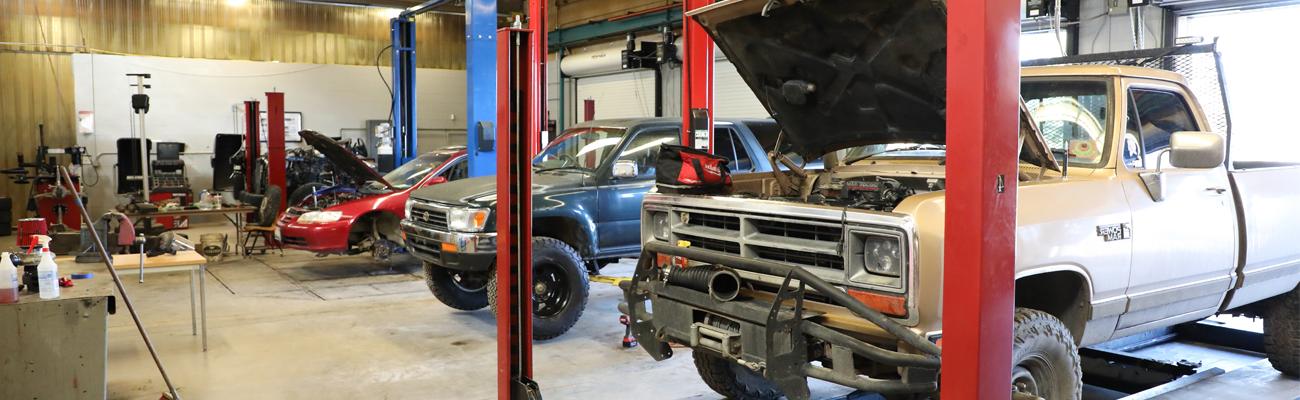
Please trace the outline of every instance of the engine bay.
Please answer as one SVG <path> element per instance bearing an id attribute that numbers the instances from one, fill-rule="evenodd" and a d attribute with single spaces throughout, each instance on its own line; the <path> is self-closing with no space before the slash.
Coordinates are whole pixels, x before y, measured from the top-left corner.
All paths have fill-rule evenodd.
<path id="1" fill-rule="evenodd" d="M 878 211 L 891 211 L 905 199 L 916 194 L 943 190 L 943 180 L 934 178 L 906 177 L 895 177 L 871 175 L 842 177 L 832 174 L 819 176 L 807 199 L 808 203 L 840 207 L 857 208 Z"/>

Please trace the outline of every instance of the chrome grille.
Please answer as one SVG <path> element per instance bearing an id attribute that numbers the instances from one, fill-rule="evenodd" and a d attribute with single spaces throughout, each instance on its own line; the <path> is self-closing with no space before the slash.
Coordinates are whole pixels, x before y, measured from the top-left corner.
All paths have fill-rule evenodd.
<path id="1" fill-rule="evenodd" d="M 819 241 L 840 242 L 843 232 L 843 227 L 818 225 L 771 220 L 753 220 L 752 222 L 756 230 L 760 233 L 785 237 L 805 239 Z"/>
<path id="2" fill-rule="evenodd" d="M 446 209 L 436 208 L 423 203 L 415 203 L 412 208 L 410 213 L 407 217 L 414 222 L 422 225 L 428 228 L 445 231 L 448 229 L 447 217 L 447 213 Z"/>
<path id="3" fill-rule="evenodd" d="M 671 214 L 673 239 L 689 242 L 689 246 L 746 257 L 785 263 L 790 263 L 822 270 L 827 273 L 842 275 L 846 267 L 842 251 L 843 225 L 838 221 L 800 220 L 785 217 L 751 214 L 736 214 L 720 210 L 684 208 L 672 210 Z"/>

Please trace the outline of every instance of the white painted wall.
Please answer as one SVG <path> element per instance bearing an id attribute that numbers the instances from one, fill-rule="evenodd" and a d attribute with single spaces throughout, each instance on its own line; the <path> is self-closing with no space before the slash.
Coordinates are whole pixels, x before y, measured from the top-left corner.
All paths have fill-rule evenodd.
<path id="1" fill-rule="evenodd" d="M 79 145 L 87 147 L 95 157 L 98 177 L 85 177 L 83 181 L 97 184 L 88 190 L 92 210 L 98 213 L 117 203 L 114 166 L 117 162 L 115 141 L 131 135 L 130 94 L 134 93 L 126 73 L 151 73 L 151 108 L 146 117 L 148 137 L 155 141 L 174 141 L 187 143 L 187 170 L 195 192 L 211 186 L 210 160 L 215 133 L 238 133 L 235 106 L 249 99 L 260 100 L 265 111 L 265 91 L 285 92 L 285 111 L 303 112 L 304 128 L 332 135 L 354 136 L 364 132 L 365 120 L 388 120 L 391 100 L 374 67 L 104 55 L 76 54 L 73 58 L 76 110 L 94 112 L 92 132 L 77 135 Z M 417 98 L 419 107 L 420 149 L 425 150 L 454 141 L 464 144 L 466 72 L 459 70 L 419 69 L 417 73 Z M 391 85 L 388 67 L 381 71 Z"/>
<path id="2" fill-rule="evenodd" d="M 1079 27 L 1079 53 L 1088 54 L 1131 50 L 1135 49 L 1131 18 L 1136 9 L 1131 9 L 1119 14 L 1109 13 L 1111 2 L 1125 3 L 1125 0 L 1081 0 L 1081 21 Z M 1146 6 L 1142 8 L 1144 32 L 1143 48 L 1161 48 L 1165 30 L 1165 10 L 1152 6 Z"/>

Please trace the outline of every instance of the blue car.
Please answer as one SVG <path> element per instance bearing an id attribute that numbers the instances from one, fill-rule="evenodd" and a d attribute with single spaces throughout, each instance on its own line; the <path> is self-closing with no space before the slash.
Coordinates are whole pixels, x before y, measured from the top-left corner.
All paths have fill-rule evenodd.
<path id="1" fill-rule="evenodd" d="M 678 144 L 681 134 L 681 120 L 674 118 L 592 120 L 565 130 L 533 160 L 534 339 L 543 340 L 560 336 L 575 324 L 583 312 L 588 296 L 588 274 L 597 273 L 602 266 L 625 257 L 637 257 L 640 252 L 640 213 L 642 198 L 654 185 L 654 167 L 660 144 Z M 443 304 L 462 310 L 495 309 L 495 274 L 496 238 L 494 218 L 497 182 L 494 176 L 458 180 L 414 191 L 407 203 L 406 218 L 401 224 L 409 252 L 423 261 L 428 287 Z M 780 130 L 773 120 L 722 120 L 715 122 L 714 153 L 728 158 L 732 173 L 771 172 L 764 145 L 774 146 Z"/>

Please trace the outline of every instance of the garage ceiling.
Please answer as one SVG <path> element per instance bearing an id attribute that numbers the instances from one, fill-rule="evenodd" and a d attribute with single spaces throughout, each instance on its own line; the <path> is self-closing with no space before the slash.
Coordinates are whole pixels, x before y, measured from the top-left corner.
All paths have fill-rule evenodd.
<path id="1" fill-rule="evenodd" d="M 407 8 L 425 3 L 427 0 L 299 0 L 306 2 L 332 4 L 351 6 L 367 6 L 376 7 Z M 523 11 L 524 0 L 497 0 L 499 13 L 504 14 Z M 446 4 L 437 8 L 435 10 L 453 12 L 463 12 L 465 0 L 453 0 Z"/>
<path id="2" fill-rule="evenodd" d="M 1300 0 L 1156 0 L 1156 5 L 1174 10 L 1177 14 L 1184 15 L 1199 14 L 1224 11 L 1254 9 L 1287 5 L 1300 4 Z"/>

